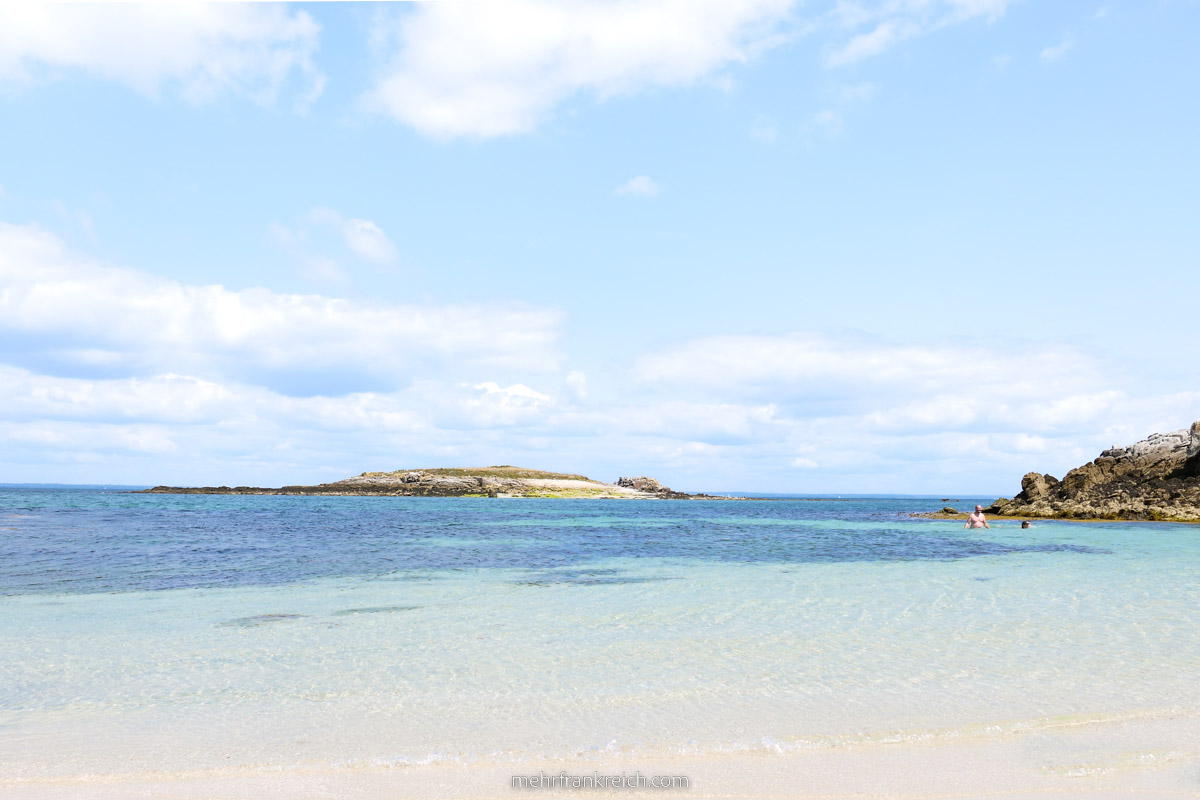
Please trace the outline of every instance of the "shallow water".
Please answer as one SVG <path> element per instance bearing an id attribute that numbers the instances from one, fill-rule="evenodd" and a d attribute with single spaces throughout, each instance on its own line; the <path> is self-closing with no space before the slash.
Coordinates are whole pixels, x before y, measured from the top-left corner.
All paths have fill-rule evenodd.
<path id="1" fill-rule="evenodd" d="M 613 753 L 666 754 L 818 748 L 854 742 L 967 736 L 1072 721 L 1198 714 L 1200 675 L 1200 526 L 1042 523 L 1026 531 L 1009 522 L 989 530 L 963 530 L 961 522 L 913 519 L 908 512 L 941 508 L 939 500 L 880 499 L 833 502 L 753 502 L 170 496 L 0 489 L 0 779 L 202 769 L 246 765 L 414 764 L 435 761 L 523 761 Z"/>

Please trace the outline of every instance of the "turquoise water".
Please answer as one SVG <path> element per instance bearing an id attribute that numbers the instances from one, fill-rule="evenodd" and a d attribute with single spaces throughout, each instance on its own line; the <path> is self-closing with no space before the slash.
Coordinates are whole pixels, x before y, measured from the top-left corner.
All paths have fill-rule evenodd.
<path id="1" fill-rule="evenodd" d="M 909 512 L 941 508 L 939 499 L 860 499 L 836 502 L 737 502 L 162 496 L 62 490 L 0 490 L 0 779 L 266 766 L 424 763 L 441 760 L 522 762 L 603 753 L 691 753 L 789 749 L 1030 729 L 1054 720 L 1196 715 L 1200 680 L 1200 527 L 1156 524 L 1002 523 L 989 531 L 963 530 L 961 522 L 913 519 Z"/>

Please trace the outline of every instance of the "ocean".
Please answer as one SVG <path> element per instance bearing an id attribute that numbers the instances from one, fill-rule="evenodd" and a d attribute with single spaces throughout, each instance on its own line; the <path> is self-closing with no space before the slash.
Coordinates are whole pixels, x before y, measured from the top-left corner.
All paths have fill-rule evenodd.
<path id="1" fill-rule="evenodd" d="M 324 774 L 487 765 L 502 772 L 565 765 L 818 753 L 860 748 L 988 741 L 1047 742 L 1028 768 L 1045 775 L 1102 775 L 1170 763 L 1200 789 L 1200 744 L 1193 735 L 1200 712 L 1200 526 L 1166 524 L 1039 522 L 1029 530 L 1005 520 L 986 530 L 964 530 L 961 522 L 911 517 L 946 505 L 937 498 L 711 501 L 145 495 L 101 490 L 8 488 L 0 497 L 0 791 L 58 790 L 199 775 Z M 1159 739 L 1115 734 L 1084 757 L 1047 732 L 1115 725 L 1125 732 L 1170 720 Z M 952 504 L 963 509 L 992 498 L 961 497 Z"/>

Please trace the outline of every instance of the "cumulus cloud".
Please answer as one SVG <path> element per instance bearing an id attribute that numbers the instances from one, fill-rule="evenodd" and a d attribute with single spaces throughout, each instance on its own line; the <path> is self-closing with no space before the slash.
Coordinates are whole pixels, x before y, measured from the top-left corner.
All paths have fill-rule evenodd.
<path id="1" fill-rule="evenodd" d="M 620 195 L 630 195 L 650 197 L 656 196 L 661 191 L 661 187 L 654 180 L 647 176 L 636 176 L 617 188 L 614 193 Z"/>
<path id="2" fill-rule="evenodd" d="M 518 0 L 503 4 L 419 3 L 394 21 L 394 56 L 364 100 L 367 106 L 433 137 L 489 137 L 528 132 L 549 116 L 556 106 L 581 91 L 602 98 L 658 87 L 692 84 L 782 41 L 781 30 L 793 0 L 700 0 L 684 3 L 674 0 L 556 3 L 549 0 Z"/>
<path id="3" fill-rule="evenodd" d="M 503 387 L 492 380 L 471 386 L 478 394 L 463 401 L 457 421 L 459 425 L 490 427 L 501 425 L 513 425 L 542 418 L 546 410 L 555 404 L 555 398 L 523 384 L 515 384 Z"/>
<path id="4" fill-rule="evenodd" d="M 733 84 L 722 71 L 801 35 L 819 34 L 827 39 L 825 65 L 842 68 L 885 52 L 903 41 L 970 20 L 992 21 L 1002 16 L 1012 0 L 879 0 L 875 2 L 837 2 L 824 11 L 789 0 L 701 0 L 687 4 L 673 0 L 555 3 L 548 0 L 518 0 L 503 4 L 428 3 L 384 19 L 371 36 L 383 63 L 374 87 L 362 97 L 365 109 L 386 115 L 429 136 L 485 138 L 531 132 L 553 115 L 555 108 L 577 96 L 599 99 L 704 81 L 727 88 Z"/>
<path id="5" fill-rule="evenodd" d="M 1200 415 L 1200 391 L 1148 396 L 1133 393 L 1111 366 L 1072 348 L 1008 343 L 1003 346 L 915 345 L 798 333 L 778 336 L 715 336 L 683 343 L 638 357 L 634 372 L 658 394 L 686 394 L 696 404 L 715 397 L 744 409 L 770 407 L 773 412 L 748 433 L 750 440 L 781 463 L 816 462 L 823 473 L 856 473 L 913 487 L 901 474 L 989 474 L 1010 465 L 1015 474 L 1034 468 L 1060 471 L 1094 457 L 1105 446 L 1133 441 L 1151 432 L 1179 428 Z"/>
<path id="6" fill-rule="evenodd" d="M 555 425 L 545 415 L 560 405 L 556 397 L 526 385 L 485 381 L 471 385 L 424 378 L 401 390 L 294 397 L 252 384 L 167 373 L 141 378 L 85 378 L 52 376 L 9 365 L 0 365 L 0 468 L 22 459 L 63 469 L 70 463 L 85 471 L 89 465 L 103 465 L 101 472 L 56 473 L 84 480 L 111 479 L 116 463 L 125 466 L 124 482 L 169 480 L 171 475 L 191 475 L 177 480 L 256 483 L 316 480 L 343 477 L 366 468 L 381 469 L 474 462 L 486 446 L 495 449 L 495 461 L 521 460 L 520 454 L 530 449 L 530 429 Z"/>
<path id="7" fill-rule="evenodd" d="M 94 480 L 275 483 L 335 479 L 366 469 L 462 464 L 513 463 L 588 472 L 610 479 L 634 470 L 659 476 L 680 488 L 713 490 L 848 491 L 1013 490 L 1028 469 L 1058 472 L 1094 457 L 1102 448 L 1183 426 L 1200 415 L 1200 391 L 1140 395 L 1110 365 L 1074 348 L 1013 342 L 992 345 L 936 344 L 813 334 L 712 336 L 654 349 L 634 358 L 632 375 L 605 374 L 606 397 L 587 399 L 587 375 L 565 367 L 557 345 L 561 320 L 556 312 L 486 307 L 375 306 L 327 297 L 192 285 L 89 262 L 37 227 L 0 225 L 0 363 L 0 415 L 0 469 L 33 480 Z M 388 378 L 383 388 L 347 388 L 322 379 L 319 391 L 295 392 L 271 385 L 272 369 L 304 373 L 347 364 Z"/>
<path id="8" fill-rule="evenodd" d="M 76 71 L 123 83 L 151 97 L 172 86 L 191 102 L 206 102 L 225 92 L 242 95 L 263 103 L 273 102 L 283 87 L 294 78 L 300 107 L 313 102 L 321 92 L 326 78 L 312 61 L 319 42 L 319 27 L 307 13 L 280 6 L 190 3 L 120 4 L 7 3 L 0 6 L 0 87 L 19 88 Z"/>
<path id="9" fill-rule="evenodd" d="M 235 369 L 307 372 L 316 369 L 354 370 L 402 384 L 423 366 L 446 363 L 548 370 L 562 362 L 556 345 L 562 315 L 555 311 L 493 305 L 453 305 L 431 306 L 368 304 L 320 295 L 280 294 L 260 287 L 236 291 L 217 285 L 189 285 L 130 269 L 96 265 L 68 250 L 60 240 L 37 227 L 0 224 L 0 340 L 20 336 L 24 356 L 57 359 L 61 364 L 104 365 L 135 371 L 158 370 L 220 376 Z"/>
<path id="10" fill-rule="evenodd" d="M 795 386 L 760 386 L 757 393 L 780 401 L 703 399 L 692 386 L 657 386 L 653 394 L 677 393 L 681 399 L 654 400 L 631 389 L 622 400 L 584 409 L 540 386 L 494 380 L 458 384 L 427 378 L 393 391 L 293 397 L 251 384 L 166 373 L 140 378 L 63 378 L 0 365 L 0 466 L 29 462 L 54 465 L 44 479 L 110 480 L 117 473 L 127 482 L 307 482 L 344 477 L 362 470 L 457 464 L 514 463 L 590 472 L 609 479 L 633 469 L 658 475 L 683 488 L 714 490 L 760 488 L 782 491 L 894 491 L 1013 488 L 1027 469 L 1059 471 L 1095 456 L 1101 448 L 1183 425 L 1200 409 L 1200 391 L 1140 398 L 1115 390 L 1069 395 L 1044 387 L 990 397 L 997 384 L 963 384 L 961 392 L 904 391 L 900 375 L 883 375 L 881 387 L 842 385 L 842 400 L 857 393 L 875 398 L 871 409 L 840 402 L 818 414 L 788 408 Z"/>

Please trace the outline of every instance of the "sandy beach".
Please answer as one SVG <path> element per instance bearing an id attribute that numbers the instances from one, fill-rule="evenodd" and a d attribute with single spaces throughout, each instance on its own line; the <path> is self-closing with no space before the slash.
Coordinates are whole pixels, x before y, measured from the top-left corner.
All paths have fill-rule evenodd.
<path id="1" fill-rule="evenodd" d="M 405 797 L 453 800 L 521 797 L 656 796 L 708 798 L 805 798 L 828 800 L 860 798 L 902 798 L 914 800 L 953 798 L 1090 798 L 1194 798 L 1200 796 L 1200 716 L 1194 714 L 1160 718 L 1133 718 L 1103 721 L 1065 720 L 1030 722 L 1023 731 L 942 736 L 932 731 L 920 742 L 878 743 L 716 755 L 629 758 L 607 754 L 585 759 L 499 764 L 495 763 L 441 764 L 415 766 L 217 770 L 174 774 L 148 773 L 28 782 L 0 781 L 4 796 L 22 800 L 115 800 L 161 798 L 176 800 L 313 800 L 344 797 L 371 800 Z M 629 790 L 513 789 L 512 780 L 516 775 L 634 775 L 687 777 L 689 789 Z"/>

